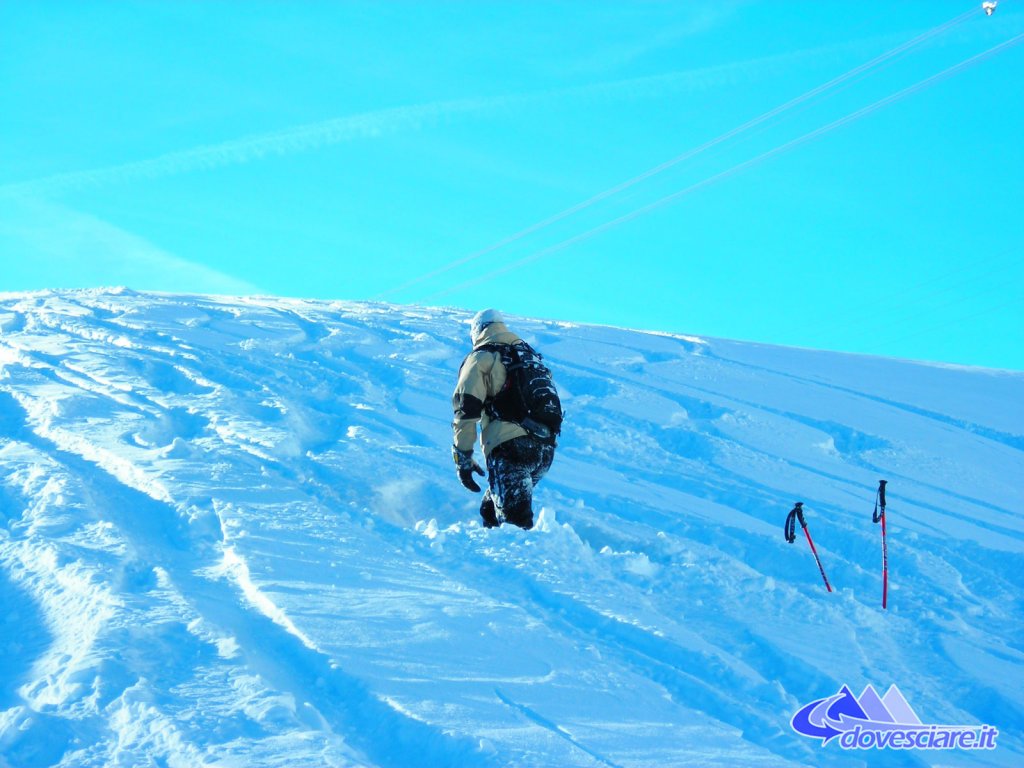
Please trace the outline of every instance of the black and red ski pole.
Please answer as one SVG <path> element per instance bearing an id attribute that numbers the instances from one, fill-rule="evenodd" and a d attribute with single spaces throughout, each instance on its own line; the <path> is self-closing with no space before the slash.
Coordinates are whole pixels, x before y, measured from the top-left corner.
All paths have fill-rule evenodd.
<path id="1" fill-rule="evenodd" d="M 886 526 L 886 520 L 885 516 L 886 508 L 886 480 L 880 480 L 876 498 L 873 519 L 874 523 L 881 523 L 882 546 L 882 605 L 883 609 L 887 609 L 887 594 L 888 572 Z"/>
<path id="2" fill-rule="evenodd" d="M 787 542 L 793 543 L 796 537 L 795 532 L 795 522 L 798 520 L 805 534 L 818 567 L 828 592 L 833 592 L 828 580 L 812 539 L 803 513 L 803 502 L 796 502 L 794 508 L 790 511 L 785 524 L 785 535 Z"/>

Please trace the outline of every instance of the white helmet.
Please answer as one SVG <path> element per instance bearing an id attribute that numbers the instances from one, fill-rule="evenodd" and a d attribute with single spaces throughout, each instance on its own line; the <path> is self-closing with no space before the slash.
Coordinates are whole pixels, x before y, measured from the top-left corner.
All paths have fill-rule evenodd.
<path id="1" fill-rule="evenodd" d="M 472 319 L 470 332 L 471 340 L 475 343 L 481 336 L 485 328 L 490 325 L 496 323 L 504 323 L 504 318 L 496 309 L 486 309 L 477 313 Z"/>

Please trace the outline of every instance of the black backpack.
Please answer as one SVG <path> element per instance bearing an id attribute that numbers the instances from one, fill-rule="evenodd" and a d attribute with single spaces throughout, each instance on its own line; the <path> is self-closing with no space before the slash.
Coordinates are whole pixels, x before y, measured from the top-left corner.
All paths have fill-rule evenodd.
<path id="1" fill-rule="evenodd" d="M 537 439 L 552 443 L 560 433 L 564 414 L 550 371 L 542 361 L 542 356 L 523 340 L 511 344 L 485 344 L 475 349 L 498 352 L 507 375 L 505 383 L 501 391 L 484 406 L 489 417 L 518 424 Z"/>

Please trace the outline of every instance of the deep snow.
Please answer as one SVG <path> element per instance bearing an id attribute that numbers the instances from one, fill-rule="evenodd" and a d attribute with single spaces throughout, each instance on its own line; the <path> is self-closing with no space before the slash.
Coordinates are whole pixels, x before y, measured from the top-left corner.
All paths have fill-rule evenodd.
<path id="1" fill-rule="evenodd" d="M 1024 375 L 535 320 L 509 322 L 547 356 L 569 416 L 554 468 L 538 490 L 536 530 L 479 528 L 476 497 L 459 486 L 450 459 L 450 394 L 467 344 L 467 312 L 371 304 L 139 294 L 115 290 L 0 295 L 0 766 L 533 766 L 858 765 L 866 760 L 795 734 L 788 723 L 799 707 L 840 690 L 898 686 L 925 722 L 996 725 L 1001 732 L 994 752 L 870 754 L 871 764 L 1024 765 L 1023 569 Z M 881 609 L 879 527 L 870 522 L 875 489 L 880 478 L 889 480 L 890 609 Z M 805 541 L 784 543 L 782 522 L 796 500 L 805 502 L 809 527 L 836 593 L 827 594 Z"/>

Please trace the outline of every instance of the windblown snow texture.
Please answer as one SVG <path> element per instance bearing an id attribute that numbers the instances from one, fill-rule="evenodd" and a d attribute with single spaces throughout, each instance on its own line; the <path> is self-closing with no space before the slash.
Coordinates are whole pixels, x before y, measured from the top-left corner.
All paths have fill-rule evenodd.
<path id="1" fill-rule="evenodd" d="M 708 766 L 909 764 L 1024 765 L 1024 651 L 1022 647 L 1024 375 L 537 321 L 508 321 L 551 363 L 568 416 L 556 462 L 538 492 L 536 530 L 480 528 L 477 497 L 460 487 L 450 461 L 450 393 L 468 344 L 468 313 L 367 304 L 145 295 L 118 290 L 0 296 L 0 766 Z M 1000 745 L 994 752 L 848 755 L 792 732 L 789 721 L 799 708 L 842 688 L 886 690 L 895 682 L 924 723 L 996 725 Z M 871 523 L 874 489 L 889 480 L 890 610 L 880 610 L 880 528 Z M 836 593 L 826 593 L 805 541 L 785 544 L 782 521 L 799 499 Z"/>

